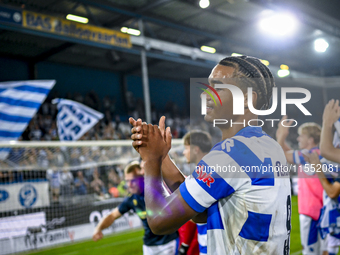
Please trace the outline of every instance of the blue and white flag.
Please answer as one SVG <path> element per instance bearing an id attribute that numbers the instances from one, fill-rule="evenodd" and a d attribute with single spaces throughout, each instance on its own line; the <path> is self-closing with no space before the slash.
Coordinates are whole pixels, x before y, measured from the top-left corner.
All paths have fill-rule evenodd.
<path id="1" fill-rule="evenodd" d="M 0 142 L 2 141 L 17 140 L 26 128 L 32 118 L 36 113 L 46 98 L 48 94 L 55 84 L 56 80 L 34 80 L 30 81 L 25 81 L 3 82 L 0 83 Z M 10 148 L 0 148 L 0 159 L 5 159 L 8 155 Z"/>
<path id="2" fill-rule="evenodd" d="M 80 103 L 73 101 L 65 99 L 61 99 L 57 98 L 52 101 L 52 103 L 57 104 L 58 111 L 57 118 L 57 123 L 59 139 L 62 141 L 74 141 L 80 138 L 89 130 L 101 119 L 105 116 L 101 113 L 96 111 Z"/>

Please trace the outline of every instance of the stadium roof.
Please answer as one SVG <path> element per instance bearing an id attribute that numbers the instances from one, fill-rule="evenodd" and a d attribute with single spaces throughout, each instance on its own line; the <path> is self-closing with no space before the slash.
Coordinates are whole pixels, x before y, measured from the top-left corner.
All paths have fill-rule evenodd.
<path id="1" fill-rule="evenodd" d="M 219 57 L 237 53 L 255 56 L 269 61 L 271 66 L 277 68 L 282 64 L 288 65 L 290 70 L 317 76 L 340 76 L 340 17 L 337 12 L 340 8 L 340 3 L 333 0 L 303 0 L 299 1 L 289 0 L 211 0 L 208 8 L 202 9 L 196 0 L 82 0 L 0 0 L 0 8 L 15 8 L 65 19 L 67 13 L 89 18 L 89 25 L 120 31 L 122 27 L 132 28 L 141 30 L 141 19 L 144 36 L 131 36 L 132 47 L 128 48 L 106 45 L 17 26 L 7 23 L 0 23 L 0 55 L 24 60 L 34 64 L 46 60 L 56 62 L 116 71 L 131 74 L 141 74 L 140 50 L 145 49 L 148 59 L 149 75 L 154 76 L 188 81 L 189 77 L 206 77 Z M 289 36 L 272 36 L 259 30 L 259 20 L 267 15 L 277 15 L 282 12 L 288 12 L 297 18 L 296 32 Z M 328 41 L 330 47 L 323 53 L 314 51 L 314 41 L 318 37 Z M 200 48 L 203 44 L 216 49 L 216 54 L 202 53 Z"/>

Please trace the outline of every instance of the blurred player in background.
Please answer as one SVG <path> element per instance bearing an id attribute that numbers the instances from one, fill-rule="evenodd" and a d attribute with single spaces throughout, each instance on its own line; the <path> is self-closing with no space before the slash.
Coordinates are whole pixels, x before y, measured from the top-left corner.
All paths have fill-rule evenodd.
<path id="1" fill-rule="evenodd" d="M 178 235 L 176 231 L 167 235 L 157 235 L 153 234 L 148 225 L 146 218 L 146 213 L 144 197 L 144 177 L 140 173 L 141 169 L 139 163 L 129 163 L 124 170 L 125 179 L 130 195 L 116 208 L 99 222 L 94 231 L 92 239 L 95 241 L 100 240 L 103 236 L 102 230 L 106 229 L 113 224 L 113 222 L 124 214 L 132 210 L 139 216 L 142 221 L 144 229 L 143 246 L 143 254 L 148 255 L 173 255 L 177 254 L 179 244 Z"/>
<path id="2" fill-rule="evenodd" d="M 340 177 L 338 172 L 340 161 L 340 119 L 339 121 L 340 113 L 339 100 L 331 100 L 325 107 L 323 115 L 323 124 L 321 134 L 320 149 L 321 155 L 331 162 L 332 167 L 326 177 L 324 173 L 325 169 L 324 169 L 317 153 L 316 152 L 306 155 L 308 162 L 315 165 L 315 168 L 322 171 L 316 171 L 324 190 L 323 202 L 324 206 L 319 221 L 319 226 L 323 237 L 327 236 L 327 249 L 329 255 L 334 255 L 338 254 L 340 243 L 340 225 L 337 221 L 337 217 L 340 217 L 340 213 L 338 210 L 339 206 L 340 184 Z M 335 127 L 335 132 L 333 132 L 333 127 Z"/>
<path id="3" fill-rule="evenodd" d="M 162 193 L 162 174 L 168 170 L 164 164 L 171 146 L 171 130 L 167 128 L 144 124 L 137 120 L 135 130 L 141 134 L 132 134 L 133 146 L 139 146 L 138 150 L 145 163 L 145 181 L 146 207 L 151 212 L 147 216 L 148 222 L 153 232 L 160 234 L 171 233 L 192 218 L 200 222 L 207 221 L 207 246 L 208 254 L 289 254 L 290 236 L 291 225 L 290 220 L 291 210 L 290 187 L 289 179 L 277 172 L 255 175 L 241 171 L 242 167 L 279 165 L 286 166 L 285 156 L 279 144 L 263 132 L 261 127 L 246 125 L 250 119 L 257 119 L 256 115 L 251 112 L 248 107 L 247 87 L 252 87 L 252 103 L 256 109 L 268 109 L 274 85 L 273 76 L 267 67 L 258 59 L 246 56 L 225 58 L 219 62 L 212 71 L 209 80 L 211 86 L 210 91 L 215 91 L 216 84 L 232 84 L 239 87 L 245 95 L 244 100 L 244 115 L 233 115 L 233 99 L 230 90 L 225 88 L 218 88 L 216 92 L 221 99 L 221 105 L 212 103 L 213 99 L 206 92 L 207 104 L 207 113 L 204 120 L 212 122 L 216 119 L 230 119 L 235 123 L 245 123 L 244 126 L 227 124 L 218 126 L 222 132 L 222 141 L 214 146 L 212 150 L 201 160 L 194 173 L 183 182 L 178 189 L 167 198 Z M 227 172 L 216 172 L 208 169 L 219 167 L 235 167 L 237 173 Z"/>
<path id="4" fill-rule="evenodd" d="M 183 153 L 188 163 L 193 163 L 197 166 L 201 159 L 207 154 L 208 154 L 212 147 L 212 143 L 211 136 L 206 132 L 198 130 L 192 130 L 183 137 L 185 149 Z M 183 238 L 181 242 L 181 249 L 188 249 L 187 255 L 192 254 L 191 247 L 195 247 L 198 240 L 199 248 L 199 254 L 207 254 L 207 223 L 197 223 L 197 227 L 192 221 L 189 221 L 179 229 L 180 236 L 182 237 L 183 232 Z"/>
<path id="5" fill-rule="evenodd" d="M 320 140 L 321 127 L 315 123 L 305 123 L 299 127 L 298 132 L 299 135 L 297 139 L 300 150 L 292 150 L 290 146 L 286 143 L 286 139 L 289 133 L 289 127 L 292 123 L 292 120 L 285 126 L 279 124 L 276 134 L 276 139 L 283 149 L 288 163 L 299 165 L 298 174 L 298 206 L 300 226 L 300 233 L 301 243 L 303 247 L 303 255 L 311 254 L 319 255 L 326 251 L 326 242 L 321 237 L 317 229 L 317 223 L 320 215 L 320 211 L 323 205 L 323 196 L 322 198 L 323 188 L 318 178 L 310 176 L 313 172 L 309 172 L 309 167 L 305 173 L 304 169 L 306 162 L 304 156 L 315 151 L 320 152 L 318 147 Z M 281 121 L 287 119 L 287 116 L 284 116 Z"/>

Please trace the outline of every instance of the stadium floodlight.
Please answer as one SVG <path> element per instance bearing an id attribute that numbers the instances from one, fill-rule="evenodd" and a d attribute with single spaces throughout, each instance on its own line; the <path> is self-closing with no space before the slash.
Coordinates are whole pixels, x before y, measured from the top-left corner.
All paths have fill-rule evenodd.
<path id="1" fill-rule="evenodd" d="M 125 33 L 136 36 L 139 36 L 141 32 L 139 30 L 131 28 L 126 27 L 122 27 L 121 30 L 122 33 Z"/>
<path id="2" fill-rule="evenodd" d="M 270 34 L 274 36 L 287 36 L 293 34 L 297 27 L 298 23 L 297 19 L 292 15 L 288 13 L 282 13 L 278 14 L 276 13 L 261 19 L 259 23 L 259 26 L 262 31 L 266 33 Z"/>
<path id="3" fill-rule="evenodd" d="M 325 40 L 321 38 L 317 39 L 314 42 L 314 49 L 318 52 L 325 52 L 329 46 L 329 43 Z"/>
<path id="4" fill-rule="evenodd" d="M 210 2 L 209 0 L 200 0 L 199 2 L 199 6 L 203 9 L 207 8 L 208 6 L 209 8 Z"/>
<path id="5" fill-rule="evenodd" d="M 269 66 L 270 62 L 267 60 L 265 60 L 261 59 L 261 61 L 264 65 Z"/>
<path id="6" fill-rule="evenodd" d="M 235 56 L 233 57 L 238 56 L 243 56 L 243 54 L 236 53 L 232 53 L 231 56 Z"/>
<path id="7" fill-rule="evenodd" d="M 66 17 L 67 20 L 69 20 L 85 24 L 87 24 L 89 20 L 88 19 L 88 18 L 83 17 L 71 14 L 68 14 Z"/>
<path id="8" fill-rule="evenodd" d="M 277 73 L 278 77 L 282 78 L 288 76 L 290 73 L 291 72 L 287 69 L 279 69 Z"/>
<path id="9" fill-rule="evenodd" d="M 280 67 L 280 69 L 285 70 L 289 70 L 289 66 L 284 64 L 281 64 Z"/>
<path id="10" fill-rule="evenodd" d="M 212 47 L 206 46 L 202 45 L 204 46 L 201 46 L 201 51 L 209 53 L 213 53 L 212 54 L 216 52 L 216 49 Z"/>

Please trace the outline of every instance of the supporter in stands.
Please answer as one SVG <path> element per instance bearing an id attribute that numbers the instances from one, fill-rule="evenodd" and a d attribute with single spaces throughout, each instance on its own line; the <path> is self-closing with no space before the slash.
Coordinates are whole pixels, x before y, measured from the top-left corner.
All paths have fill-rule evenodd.
<path id="1" fill-rule="evenodd" d="M 23 148 L 12 148 L 7 158 L 7 160 L 8 160 L 16 164 L 18 164 L 21 162 L 19 161 L 23 159 L 24 152 L 25 154 L 25 149 Z"/>
<path id="2" fill-rule="evenodd" d="M 120 178 L 119 177 L 113 168 L 111 168 L 108 172 L 108 177 L 107 175 L 108 183 L 110 183 L 113 187 L 117 187 L 118 186 L 120 182 Z"/>
<path id="3" fill-rule="evenodd" d="M 68 164 L 65 163 L 61 173 L 60 174 L 60 181 L 61 195 L 66 198 L 67 197 L 68 197 L 73 193 L 73 189 L 72 185 L 74 184 L 74 179 L 72 174 L 69 170 L 68 168 Z"/>
<path id="4" fill-rule="evenodd" d="M 132 210 L 139 216 L 142 221 L 145 232 L 144 231 L 143 246 L 143 255 L 173 255 L 177 254 L 178 246 L 178 236 L 177 232 L 167 235 L 157 235 L 153 234 L 149 227 L 146 219 L 146 215 L 144 197 L 144 180 L 143 176 L 139 174 L 140 170 L 140 167 L 138 163 L 132 162 L 131 164 L 127 165 L 124 171 L 125 175 L 125 180 L 128 186 L 130 196 L 126 198 L 118 208 L 116 208 L 99 222 L 94 231 L 92 239 L 96 242 L 104 237 L 102 231 L 112 225 L 114 221 L 121 217 L 125 213 Z"/>
<path id="5" fill-rule="evenodd" d="M 38 123 L 36 124 L 35 124 L 33 129 L 31 129 L 31 131 L 29 135 L 31 141 L 32 140 L 41 140 L 41 139 L 43 135 L 43 134 L 40 128 Z"/>
<path id="6" fill-rule="evenodd" d="M 78 195 L 86 195 L 88 192 L 89 184 L 88 182 L 83 175 L 82 171 L 78 171 L 77 173 L 77 177 L 76 177 L 74 182 L 75 188 L 75 194 Z"/>
<path id="7" fill-rule="evenodd" d="M 47 170 L 46 179 L 50 180 L 49 181 L 49 189 L 51 193 L 52 200 L 53 202 L 57 202 L 59 201 L 60 189 L 60 174 L 58 170 L 57 169 L 51 170 L 53 169 L 49 169 Z"/>
<path id="8" fill-rule="evenodd" d="M 64 166 L 67 162 L 66 158 L 64 154 L 59 147 L 56 147 L 54 150 L 53 155 L 52 153 L 53 157 L 53 160 L 52 165 L 55 166 L 60 167 Z"/>
<path id="9" fill-rule="evenodd" d="M 93 180 L 90 185 L 95 194 L 99 196 L 100 198 L 104 198 L 106 191 L 104 183 L 99 177 L 98 169 L 96 167 L 93 173 Z"/>
<path id="10" fill-rule="evenodd" d="M 80 156 L 80 150 L 77 148 L 70 148 L 70 156 L 71 154 L 70 159 L 70 166 L 79 166 L 81 162 L 79 158 Z"/>
<path id="11" fill-rule="evenodd" d="M 39 149 L 38 152 L 37 158 L 37 162 L 38 166 L 44 168 L 48 168 L 49 166 L 49 155 L 47 151 L 49 150 L 45 149 Z"/>

